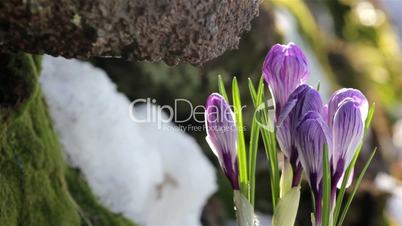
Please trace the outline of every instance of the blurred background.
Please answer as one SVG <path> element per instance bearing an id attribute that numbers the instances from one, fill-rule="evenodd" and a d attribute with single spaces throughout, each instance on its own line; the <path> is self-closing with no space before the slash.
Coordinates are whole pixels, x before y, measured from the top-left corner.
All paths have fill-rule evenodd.
<path id="1" fill-rule="evenodd" d="M 232 76 L 237 76 L 241 87 L 243 103 L 251 106 L 247 83 L 249 76 L 256 84 L 261 75 L 261 66 L 265 55 L 273 44 L 280 43 L 294 42 L 302 48 L 308 57 L 311 73 L 309 84 L 315 87 L 320 80 L 321 87 L 320 91 L 326 99 L 335 90 L 341 87 L 351 87 L 360 89 L 376 107 L 376 111 L 370 132 L 366 140 L 356 172 L 358 172 L 374 147 L 378 147 L 378 152 L 350 209 L 345 225 L 356 226 L 402 225 L 402 98 L 402 48 L 402 0 L 305 0 L 265 0 L 261 5 L 260 14 L 253 22 L 251 30 L 242 37 L 238 50 L 228 51 L 222 56 L 200 67 L 184 64 L 171 67 L 163 63 L 129 62 L 117 59 L 93 59 L 92 64 L 103 69 L 117 85 L 117 89 L 128 96 L 131 100 L 150 97 L 156 99 L 159 105 L 174 105 L 174 100 L 179 98 L 188 99 L 195 105 L 202 105 L 211 92 L 217 91 L 217 76 L 221 74 L 229 87 Z M 229 183 L 220 170 L 216 170 L 219 185 L 218 190 L 208 201 L 202 213 L 202 223 L 207 226 L 222 226 L 234 221 L 232 195 Z M 269 188 L 268 165 L 264 150 L 259 150 L 257 172 L 256 211 L 263 217 L 268 219 L 272 211 Z M 297 225 L 310 225 L 309 213 L 311 209 L 310 194 L 306 189 L 302 194 L 302 198 Z M 204 131 L 188 131 L 194 137 L 212 163 L 218 167 L 216 160 L 206 143 Z M 178 118 L 189 115 L 189 108 L 179 108 Z M 252 112 L 247 111 L 244 115 L 246 125 L 249 126 Z M 182 125 L 197 125 L 197 121 L 189 121 Z M 246 130 L 246 141 L 249 134 Z"/>

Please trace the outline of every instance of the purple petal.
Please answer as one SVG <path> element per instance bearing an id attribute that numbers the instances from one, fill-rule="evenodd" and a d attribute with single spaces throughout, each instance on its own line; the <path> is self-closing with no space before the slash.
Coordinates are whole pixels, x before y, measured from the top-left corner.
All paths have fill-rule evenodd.
<path id="1" fill-rule="evenodd" d="M 277 127 L 276 135 L 278 143 L 280 148 L 284 154 L 286 158 L 290 159 L 292 151 L 292 147 L 294 143 L 294 139 L 292 135 L 293 133 L 292 128 L 293 130 L 292 125 L 290 122 L 289 118 L 288 118 L 280 125 L 282 126 Z"/>
<path id="2" fill-rule="evenodd" d="M 292 158 L 292 149 L 294 145 L 295 130 L 300 121 L 306 113 L 312 111 L 320 112 L 323 106 L 322 102 L 321 97 L 317 91 L 311 87 L 305 84 L 300 86 L 290 95 L 287 103 L 283 109 L 285 110 L 280 114 L 277 129 L 277 139 L 281 149 L 284 153 L 287 158 Z"/>
<path id="3" fill-rule="evenodd" d="M 315 111 L 309 111 L 304 117 L 297 128 L 296 143 L 300 158 L 301 163 L 306 174 L 313 194 L 316 208 L 315 209 L 315 213 L 316 225 L 321 225 L 322 197 L 322 193 L 323 163 L 322 165 L 324 145 L 326 144 L 328 135 L 327 136 L 328 129 L 327 125 L 323 119 L 321 114 Z"/>
<path id="4" fill-rule="evenodd" d="M 322 123 L 323 121 L 321 114 L 317 112 L 312 111 L 307 113 L 297 128 L 296 144 L 302 166 L 306 173 L 309 182 L 314 192 L 318 192 L 322 178 L 322 168 L 323 148 L 326 143 L 326 139 L 325 130 Z"/>
<path id="5" fill-rule="evenodd" d="M 230 107 L 221 95 L 214 93 L 208 97 L 205 114 L 205 118 L 207 133 L 206 139 L 211 149 L 218 158 L 220 164 L 224 172 L 229 179 L 234 189 L 239 189 L 238 177 L 237 154 L 237 130 L 233 113 Z"/>
<path id="6" fill-rule="evenodd" d="M 305 85 L 305 84 L 300 86 L 290 95 L 289 100 L 297 99 L 297 103 L 295 107 L 289 116 L 290 117 L 294 119 L 294 122 L 298 121 L 308 112 L 313 111 L 321 113 L 320 112 L 322 111 L 323 105 L 321 97 L 319 93 L 315 89 L 308 85 Z"/>
<path id="7" fill-rule="evenodd" d="M 289 99 L 288 101 L 282 110 L 281 114 L 280 114 L 278 119 L 277 124 L 278 127 L 282 126 L 283 122 L 288 118 L 290 113 L 294 108 L 296 106 L 298 99 L 296 98 L 292 98 L 294 99 Z"/>
<path id="8" fill-rule="evenodd" d="M 292 167 L 294 178 L 293 185 L 296 186 L 299 182 L 302 169 L 299 158 L 299 154 L 297 148 L 295 144 L 296 128 L 305 114 L 311 111 L 320 112 L 322 108 L 322 101 L 320 96 L 318 92 L 310 86 L 304 84 L 301 85 L 290 95 L 287 103 L 284 107 L 279 117 L 277 129 L 277 137 L 278 143 L 285 156 L 287 161 L 289 161 Z"/>
<path id="9" fill-rule="evenodd" d="M 330 98 L 328 105 L 328 112 L 326 120 L 327 120 L 330 127 L 332 127 L 334 116 L 336 112 L 345 100 L 353 100 L 353 101 L 358 108 L 359 108 L 363 122 L 365 121 L 368 113 L 368 102 L 366 98 L 359 90 L 355 89 L 348 88 L 344 88 L 335 92 Z"/>
<path id="10" fill-rule="evenodd" d="M 364 124 L 359 106 L 357 106 L 355 101 L 350 98 L 346 98 L 341 104 L 335 114 L 333 119 L 332 132 L 333 139 L 332 144 L 332 164 L 333 168 L 332 171 L 334 175 L 339 175 L 335 177 L 341 177 L 346 169 L 350 163 L 358 147 L 362 141 L 364 132 Z"/>
<path id="11" fill-rule="evenodd" d="M 324 118 L 326 122 L 328 122 L 327 118 L 328 120 L 328 104 L 325 104 L 322 109 L 322 114 L 323 120 Z"/>
<path id="12" fill-rule="evenodd" d="M 289 96 L 296 88 L 307 80 L 309 72 L 307 60 L 302 51 L 298 46 L 293 43 L 289 43 L 288 45 L 283 45 L 277 44 L 272 47 L 266 57 L 263 66 L 263 74 L 274 99 L 278 117 Z"/>

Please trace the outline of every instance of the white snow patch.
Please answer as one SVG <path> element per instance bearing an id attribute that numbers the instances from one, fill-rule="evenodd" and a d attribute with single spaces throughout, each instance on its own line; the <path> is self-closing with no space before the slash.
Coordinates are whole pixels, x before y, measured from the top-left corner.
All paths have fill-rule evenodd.
<path id="1" fill-rule="evenodd" d="M 116 87 L 103 71 L 87 63 L 76 60 L 70 60 L 45 56 L 43 60 L 43 71 L 40 79 L 42 87 L 54 125 L 69 161 L 72 166 L 80 168 L 93 191 L 99 198 L 101 203 L 115 212 L 121 213 L 136 222 L 145 225 L 200 225 L 200 216 L 207 199 L 217 188 L 214 168 L 206 158 L 193 138 L 181 131 L 165 129 L 174 126 L 168 122 L 158 122 L 163 126 L 158 128 L 158 123 L 136 123 L 131 120 L 128 111 L 130 103 L 126 97 L 116 91 Z M 140 117 L 146 114 L 146 107 L 136 107 L 135 114 Z"/>

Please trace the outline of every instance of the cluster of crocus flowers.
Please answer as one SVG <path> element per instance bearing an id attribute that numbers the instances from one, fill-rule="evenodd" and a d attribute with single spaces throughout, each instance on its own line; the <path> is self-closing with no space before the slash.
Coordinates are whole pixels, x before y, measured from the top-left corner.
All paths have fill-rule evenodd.
<path id="1" fill-rule="evenodd" d="M 335 92 L 331 97 L 328 103 L 324 106 L 319 92 L 305 83 L 309 71 L 306 58 L 300 48 L 292 43 L 287 45 L 275 45 L 267 55 L 263 68 L 264 77 L 270 89 L 276 105 L 276 133 L 278 142 L 285 157 L 285 163 L 290 164 L 293 170 L 293 181 L 292 186 L 298 186 L 300 178 L 302 167 L 308 179 L 309 184 L 314 195 L 316 212 L 315 211 L 316 225 L 321 225 L 321 205 L 323 193 L 322 189 L 323 169 L 323 158 L 324 146 L 328 147 L 331 172 L 331 183 L 332 205 L 335 199 L 337 185 L 341 182 L 346 169 L 351 162 L 363 138 L 364 130 L 364 124 L 368 111 L 368 103 L 365 97 L 358 89 L 342 89 Z"/>
<path id="2" fill-rule="evenodd" d="M 263 76 L 268 86 L 275 105 L 275 133 L 272 137 L 275 141 L 275 136 L 284 157 L 284 163 L 282 169 L 282 178 L 288 177 L 290 171 L 290 183 L 280 183 L 281 197 L 277 197 L 279 193 L 273 193 L 273 198 L 280 198 L 277 210 L 281 213 L 273 216 L 273 226 L 293 225 L 297 213 L 298 199 L 295 206 L 293 199 L 300 196 L 299 189 L 302 173 L 304 172 L 312 192 L 315 205 L 315 226 L 328 225 L 327 215 L 333 214 L 335 205 L 337 190 L 346 181 L 351 184 L 353 172 L 346 179 L 345 173 L 353 160 L 363 140 L 366 119 L 369 112 L 369 107 L 366 97 L 357 89 L 341 89 L 332 94 L 327 104 L 323 103 L 322 97 L 316 89 L 306 84 L 310 72 L 307 60 L 302 51 L 297 45 L 291 43 L 287 45 L 276 44 L 272 47 L 265 59 L 263 66 Z M 205 114 L 207 134 L 206 140 L 219 161 L 221 167 L 230 182 L 235 193 L 235 207 L 242 207 L 249 202 L 236 203 L 236 195 L 242 191 L 239 181 L 238 146 L 238 130 L 233 112 L 223 96 L 214 92 L 208 97 Z M 237 225 L 246 226 L 255 224 L 252 213 L 254 208 L 241 208 L 239 210 L 247 213 L 240 214 L 245 221 Z M 283 212 L 289 211 L 286 206 L 292 207 L 292 216 L 286 216 Z M 322 208 L 325 208 L 325 224 L 323 224 Z M 253 87 L 250 92 L 256 97 L 256 92 Z M 247 192 L 249 199 L 253 196 L 253 192 Z M 284 204 L 286 200 L 294 203 L 290 205 Z M 271 163 L 271 167 L 278 168 L 276 164 Z M 329 199 L 329 204 L 324 206 L 324 202 Z M 276 146 L 274 146 L 274 156 L 276 156 Z M 264 90 L 261 79 L 262 92 Z M 255 136 L 258 144 L 258 135 Z M 330 198 L 324 199 L 324 195 Z M 279 220 L 275 216 L 281 216 Z"/>
<path id="3" fill-rule="evenodd" d="M 341 89 L 332 95 L 327 105 L 324 105 L 320 111 L 312 111 L 306 114 L 300 122 L 297 128 L 295 139 L 300 158 L 301 163 L 305 171 L 314 196 L 316 209 L 316 221 L 317 225 L 321 225 L 321 219 L 322 185 L 323 171 L 322 166 L 324 145 L 328 146 L 331 175 L 331 205 L 333 208 L 337 189 L 343 180 L 342 179 L 358 148 L 362 141 L 364 133 L 364 124 L 368 111 L 368 102 L 362 93 L 355 89 Z M 348 178 L 348 183 L 351 184 L 351 178 Z"/>

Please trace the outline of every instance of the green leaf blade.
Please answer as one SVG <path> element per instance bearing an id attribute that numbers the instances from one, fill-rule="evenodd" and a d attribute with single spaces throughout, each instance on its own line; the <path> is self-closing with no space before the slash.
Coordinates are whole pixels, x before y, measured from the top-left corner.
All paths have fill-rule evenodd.
<path id="1" fill-rule="evenodd" d="M 221 75 L 218 75 L 218 84 L 219 92 L 224 98 L 227 102 L 229 101 L 225 87 L 224 82 Z"/>
<path id="2" fill-rule="evenodd" d="M 254 207 L 255 201 L 255 180 L 256 166 L 258 147 L 258 142 L 260 133 L 259 126 L 255 118 L 253 118 L 252 123 L 250 139 L 249 152 L 249 170 L 250 190 L 250 201 L 252 206 Z"/>
<path id="3" fill-rule="evenodd" d="M 250 200 L 249 187 L 248 175 L 247 162 L 246 147 L 245 143 L 243 127 L 242 112 L 242 108 L 239 89 L 236 77 L 234 77 L 232 81 L 232 96 L 234 108 L 235 120 L 236 120 L 237 132 L 238 132 L 237 137 L 238 159 L 240 179 L 240 187 L 243 194 Z"/>
<path id="4" fill-rule="evenodd" d="M 372 120 L 375 110 L 375 103 L 373 103 L 370 107 L 368 113 L 365 123 L 365 132 L 367 132 L 367 129 L 370 127 Z"/>
<path id="5" fill-rule="evenodd" d="M 300 186 L 298 186 L 293 188 L 280 199 L 276 208 L 275 209 L 272 221 L 272 226 L 294 226 L 295 221 L 298 209 L 300 197 Z"/>
<path id="6" fill-rule="evenodd" d="M 366 162 L 363 169 L 360 174 L 356 182 L 352 192 L 347 201 L 341 215 L 340 220 L 339 220 L 337 225 L 340 226 L 342 226 L 343 222 L 345 219 L 349 208 L 358 189 L 367 170 L 370 164 L 376 153 L 377 149 L 378 148 L 375 148 L 369 158 Z"/>
<path id="7" fill-rule="evenodd" d="M 331 193 L 331 175 L 329 166 L 329 162 L 328 149 L 326 145 L 325 146 L 323 154 L 323 189 L 322 218 L 322 225 L 325 226 L 329 226 L 330 217 L 331 205 Z"/>
<path id="8" fill-rule="evenodd" d="M 248 82 L 249 90 L 251 95 L 252 101 L 254 106 L 258 105 L 257 100 L 257 93 L 253 84 L 252 80 L 249 78 L 248 77 Z"/>

